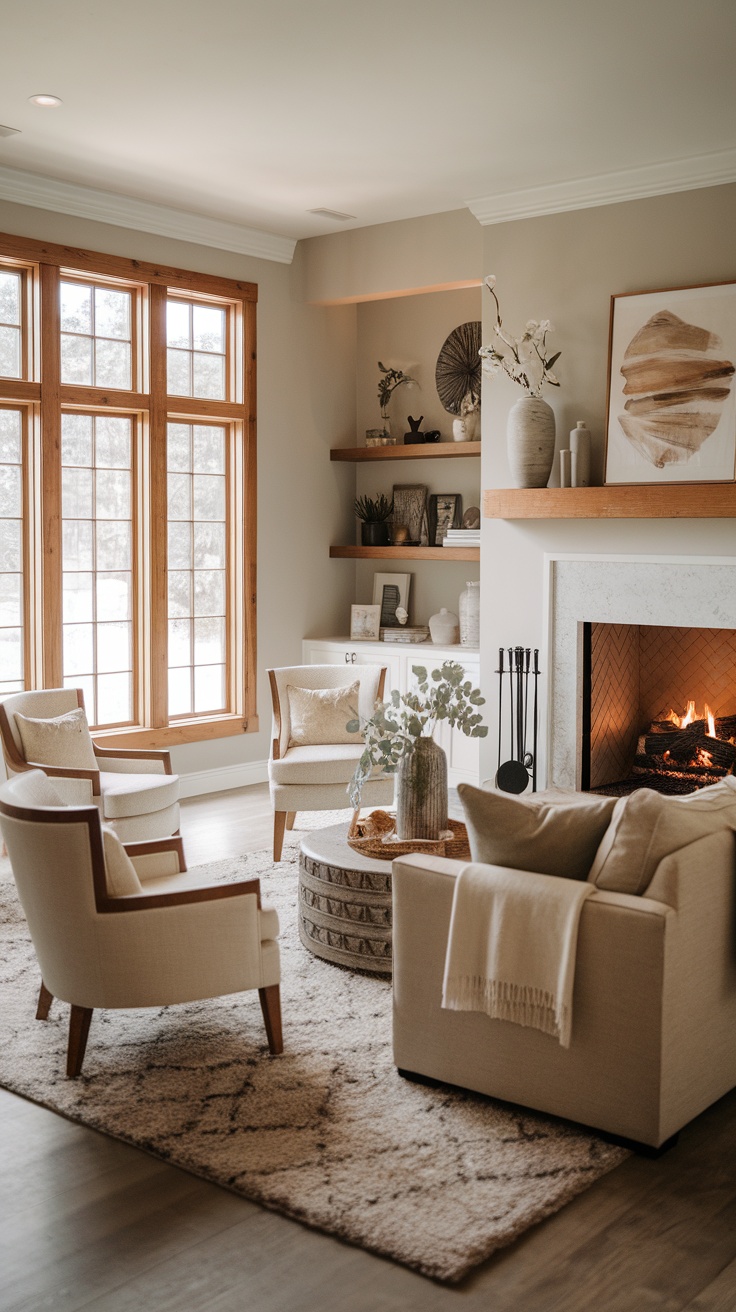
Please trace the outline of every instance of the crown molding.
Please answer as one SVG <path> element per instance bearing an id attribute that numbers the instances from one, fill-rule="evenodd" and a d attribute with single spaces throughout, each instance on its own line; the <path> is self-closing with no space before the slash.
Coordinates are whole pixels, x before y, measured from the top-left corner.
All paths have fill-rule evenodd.
<path id="1" fill-rule="evenodd" d="M 725 184 L 736 180 L 736 148 L 708 154 L 664 162 L 606 174 L 586 177 L 472 199 L 464 203 L 483 226 L 526 218 L 616 203 L 681 191 Z"/>
<path id="2" fill-rule="evenodd" d="M 194 243 L 249 256 L 287 264 L 292 262 L 296 240 L 232 223 L 101 190 L 64 182 L 37 174 L 0 166 L 0 199 Z"/>

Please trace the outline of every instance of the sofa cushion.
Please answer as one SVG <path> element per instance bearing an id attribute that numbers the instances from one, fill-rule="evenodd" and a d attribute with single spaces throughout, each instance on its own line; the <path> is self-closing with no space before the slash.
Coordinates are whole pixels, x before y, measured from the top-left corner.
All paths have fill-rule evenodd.
<path id="1" fill-rule="evenodd" d="M 314 689 L 287 685 L 290 722 L 290 747 L 335 744 L 355 744 L 362 740 L 358 731 L 348 732 L 346 726 L 348 722 L 357 719 L 360 685 L 359 680 L 348 686 L 322 689 Z"/>
<path id="2" fill-rule="evenodd" d="M 269 777 L 276 784 L 348 784 L 363 750 L 362 740 L 357 745 L 336 744 L 293 747 L 288 749 L 283 758 L 269 761 Z"/>
<path id="3" fill-rule="evenodd" d="M 98 766 L 84 709 L 78 707 L 62 715 L 48 719 L 38 719 L 24 716 L 16 711 L 15 720 L 22 743 L 25 759 L 29 762 L 63 768 L 97 770 Z"/>
<path id="4" fill-rule="evenodd" d="M 102 811 L 104 816 L 111 819 L 140 816 L 160 811 L 178 802 L 179 780 L 178 775 L 141 774 L 100 772 L 100 790 L 102 797 Z"/>
<path id="5" fill-rule="evenodd" d="M 464 809 L 472 861 L 585 881 L 614 810 L 615 799 L 599 797 L 566 798 L 558 803 L 531 796 L 527 799 L 459 783 L 458 790 Z"/>
<path id="6" fill-rule="evenodd" d="M 125 896 L 143 892 L 142 886 L 132 862 L 115 832 L 106 825 L 102 825 L 103 846 L 104 850 L 107 891 L 110 897 Z"/>
<path id="7" fill-rule="evenodd" d="M 736 778 L 726 780 L 683 797 L 667 797 L 644 787 L 617 801 L 611 822 L 601 842 L 588 878 L 602 890 L 639 896 L 645 892 L 661 860 L 672 853 L 703 837 L 722 829 L 736 829 Z"/>

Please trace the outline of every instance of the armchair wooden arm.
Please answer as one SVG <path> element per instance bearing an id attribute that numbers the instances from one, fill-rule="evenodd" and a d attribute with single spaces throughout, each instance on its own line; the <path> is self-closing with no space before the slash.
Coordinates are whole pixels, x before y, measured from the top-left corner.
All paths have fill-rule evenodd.
<path id="1" fill-rule="evenodd" d="M 18 770 L 26 770 L 37 769 L 41 770 L 49 777 L 54 777 L 80 779 L 85 779 L 91 782 L 93 795 L 100 795 L 100 771 L 89 769 L 60 767 L 52 766 L 42 763 L 23 761 Z"/>
<path id="2" fill-rule="evenodd" d="M 256 894 L 258 910 L 261 909 L 260 879 L 256 878 L 229 884 L 213 885 L 205 885 L 175 892 L 145 895 L 135 894 L 113 898 L 107 896 L 97 900 L 97 910 L 102 913 L 117 912 L 142 911 L 163 907 L 173 907 L 243 896 L 249 894 Z"/>
<path id="3" fill-rule="evenodd" d="M 121 749 L 103 746 L 93 737 L 93 745 L 95 756 L 102 758 L 113 758 L 129 760 L 158 760 L 164 764 L 164 773 L 169 775 L 173 773 L 169 751 L 165 749 Z"/>
<path id="4" fill-rule="evenodd" d="M 183 838 L 179 835 L 173 835 L 166 838 L 130 842 L 123 844 L 126 852 L 132 860 L 140 856 L 170 851 L 177 852 L 179 859 L 179 874 L 188 871 L 184 851 Z"/>

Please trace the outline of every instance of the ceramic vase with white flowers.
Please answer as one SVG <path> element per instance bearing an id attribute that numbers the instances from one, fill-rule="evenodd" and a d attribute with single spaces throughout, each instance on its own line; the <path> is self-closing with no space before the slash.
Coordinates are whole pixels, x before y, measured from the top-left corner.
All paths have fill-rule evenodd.
<path id="1" fill-rule="evenodd" d="M 513 482 L 518 487 L 546 487 L 553 463 L 555 450 L 555 419 L 553 410 L 542 397 L 542 389 L 545 383 L 558 388 L 559 383 L 551 369 L 561 354 L 547 355 L 547 334 L 553 330 L 549 320 L 529 320 L 521 337 L 515 338 L 505 331 L 495 290 L 496 278 L 490 274 L 484 281 L 494 301 L 496 320 L 493 329 L 496 341 L 480 349 L 483 372 L 490 377 L 502 371 L 523 389 L 524 395 L 512 406 L 507 423 L 507 451 Z"/>

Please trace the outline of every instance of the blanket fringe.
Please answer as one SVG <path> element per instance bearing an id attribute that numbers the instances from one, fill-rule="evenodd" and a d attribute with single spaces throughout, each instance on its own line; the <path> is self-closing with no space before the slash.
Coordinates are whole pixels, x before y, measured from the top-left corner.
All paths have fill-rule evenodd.
<path id="1" fill-rule="evenodd" d="M 541 989 L 499 980 L 490 980 L 481 976 L 457 976 L 447 979 L 444 990 L 442 1004 L 444 1009 L 483 1011 L 492 1018 L 510 1021 L 523 1026 L 534 1027 L 557 1038 L 565 1034 L 569 1020 L 567 1007 L 559 1005 L 554 994 Z"/>

